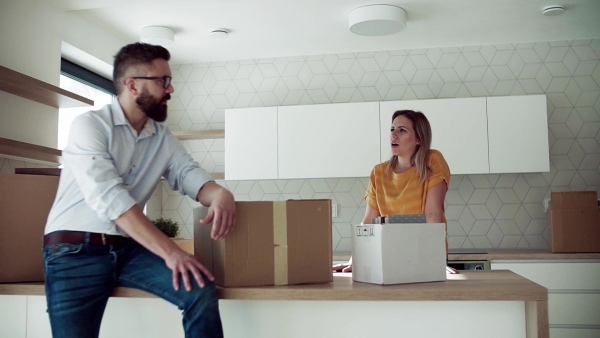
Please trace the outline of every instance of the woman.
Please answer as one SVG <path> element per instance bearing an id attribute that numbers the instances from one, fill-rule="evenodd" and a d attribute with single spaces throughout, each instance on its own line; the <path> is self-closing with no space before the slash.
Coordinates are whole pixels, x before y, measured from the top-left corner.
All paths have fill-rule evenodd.
<path id="1" fill-rule="evenodd" d="M 444 206 L 444 201 L 450 178 L 450 173 L 448 165 L 440 152 L 430 148 L 432 135 L 429 122 L 423 113 L 410 110 L 400 110 L 393 113 L 390 139 L 392 156 L 390 160 L 376 165 L 370 174 L 370 180 L 365 197 L 367 204 L 365 215 L 361 224 L 372 224 L 375 217 L 395 214 L 425 214 L 427 223 L 445 223 Z M 333 269 L 337 271 L 352 272 L 352 258 L 348 263 L 335 265 Z"/>

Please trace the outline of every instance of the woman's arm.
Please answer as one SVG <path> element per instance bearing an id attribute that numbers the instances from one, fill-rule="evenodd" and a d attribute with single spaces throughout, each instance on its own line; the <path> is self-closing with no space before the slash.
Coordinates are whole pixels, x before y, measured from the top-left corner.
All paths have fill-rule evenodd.
<path id="1" fill-rule="evenodd" d="M 374 209 L 367 205 L 366 209 L 365 214 L 361 223 L 362 224 L 372 224 L 372 219 L 380 216 L 379 210 Z"/>
<path id="2" fill-rule="evenodd" d="M 425 207 L 426 223 L 444 223 L 444 202 L 446 193 L 448 189 L 447 185 L 445 180 L 427 191 L 427 194 L 425 203 Z"/>

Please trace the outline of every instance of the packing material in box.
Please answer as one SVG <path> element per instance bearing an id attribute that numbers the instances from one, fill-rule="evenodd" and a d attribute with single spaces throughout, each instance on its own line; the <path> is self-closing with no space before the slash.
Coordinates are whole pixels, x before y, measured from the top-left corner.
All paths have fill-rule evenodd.
<path id="1" fill-rule="evenodd" d="M 37 282 L 44 281 L 42 245 L 42 239 L 47 218 L 58 188 L 59 177 L 53 176 L 10 174 L 0 174 L 0 282 Z"/>
<path id="2" fill-rule="evenodd" d="M 551 197 L 550 204 L 547 215 L 550 235 L 550 246 L 551 252 L 560 253 L 591 252 L 600 252 L 600 210 L 598 204 L 598 197 L 596 191 L 575 191 L 573 192 L 552 192 Z"/>
<path id="3" fill-rule="evenodd" d="M 382 224 L 376 224 L 356 225 L 352 227 L 352 253 L 353 273 L 352 277 L 354 281 L 385 285 L 423 282 L 442 281 L 446 280 L 446 232 L 444 223 L 386 223 Z"/>
<path id="4" fill-rule="evenodd" d="M 284 201 L 244 201 L 236 202 L 236 229 L 223 240 L 213 241 L 210 236 L 212 224 L 199 224 L 199 220 L 206 216 L 207 208 L 199 207 L 194 209 L 194 254 L 213 274 L 217 285 L 229 287 L 284 285 L 316 283 L 327 283 L 333 281 L 332 264 L 332 241 L 331 200 L 288 200 Z"/>

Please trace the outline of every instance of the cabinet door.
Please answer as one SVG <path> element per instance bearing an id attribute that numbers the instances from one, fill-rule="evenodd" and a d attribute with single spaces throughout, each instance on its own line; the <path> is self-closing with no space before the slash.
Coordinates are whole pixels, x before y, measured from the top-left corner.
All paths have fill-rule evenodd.
<path id="1" fill-rule="evenodd" d="M 486 104 L 485 98 L 461 98 L 455 99 L 418 100 L 410 101 L 386 101 L 380 103 L 381 133 L 381 161 L 387 160 L 391 157 L 390 140 L 390 129 L 393 113 L 398 110 L 414 110 L 423 112 L 430 122 L 432 133 L 432 149 L 437 149 L 442 153 L 448 163 L 451 174 L 474 174 L 489 173 Z"/>
<path id="2" fill-rule="evenodd" d="M 225 180 L 234 180 L 277 179 L 277 107 L 264 107 L 260 108 L 225 109 Z"/>
<path id="3" fill-rule="evenodd" d="M 286 106 L 278 108 L 278 133 L 279 179 L 307 178 L 348 177 L 365 177 L 369 176 L 373 166 L 379 163 L 380 156 L 379 141 L 379 104 L 376 102 L 335 104 L 300 106 Z"/>
<path id="4" fill-rule="evenodd" d="M 546 172 L 550 170 L 549 161 L 548 122 L 547 118 L 546 95 L 533 95 L 527 96 L 487 97 L 489 145 L 490 173 L 513 173 L 536 172 Z"/>

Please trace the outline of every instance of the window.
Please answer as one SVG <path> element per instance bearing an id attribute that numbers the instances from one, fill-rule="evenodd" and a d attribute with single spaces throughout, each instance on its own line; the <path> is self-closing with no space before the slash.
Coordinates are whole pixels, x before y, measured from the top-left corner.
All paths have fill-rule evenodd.
<path id="1" fill-rule="evenodd" d="M 70 91 L 94 101 L 94 107 L 60 108 L 59 110 L 58 133 L 57 148 L 61 150 L 65 148 L 67 143 L 70 127 L 74 118 L 81 114 L 91 110 L 96 110 L 107 104 L 110 104 L 116 95 L 112 81 L 100 76 L 81 67 L 67 60 L 61 59 L 61 65 L 60 88 Z"/>

